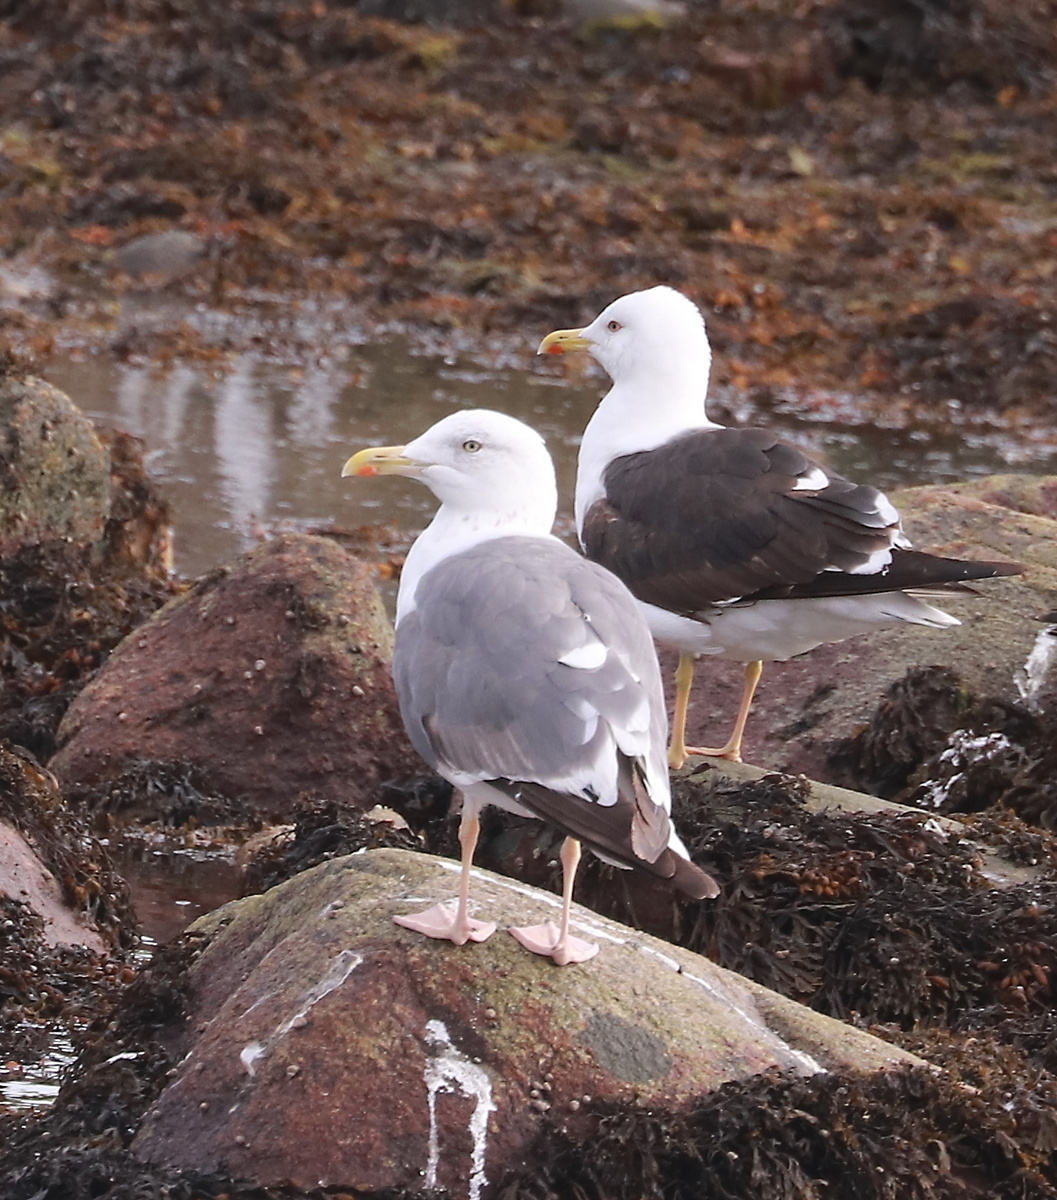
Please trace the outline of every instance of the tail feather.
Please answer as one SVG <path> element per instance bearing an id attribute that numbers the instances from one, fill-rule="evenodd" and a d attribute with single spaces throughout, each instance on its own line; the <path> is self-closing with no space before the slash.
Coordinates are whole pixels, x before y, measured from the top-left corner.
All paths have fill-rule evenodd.
<path id="1" fill-rule="evenodd" d="M 618 866 L 645 872 L 667 880 L 686 895 L 696 899 L 713 898 L 719 894 L 719 886 L 711 876 L 669 845 L 651 861 L 635 854 L 631 830 L 637 814 L 635 802 L 623 795 L 614 804 L 605 805 L 557 792 L 538 783 L 500 779 L 487 780 L 489 785 L 509 796 L 539 819 L 546 821 L 568 836 L 574 837 L 604 860 Z"/>

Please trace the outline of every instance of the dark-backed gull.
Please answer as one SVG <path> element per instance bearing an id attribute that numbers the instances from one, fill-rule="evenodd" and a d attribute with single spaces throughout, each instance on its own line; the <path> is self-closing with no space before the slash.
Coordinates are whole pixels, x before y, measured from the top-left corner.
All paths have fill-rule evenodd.
<path id="1" fill-rule="evenodd" d="M 614 381 L 586 428 L 580 448 L 575 503 L 576 526 L 586 555 L 618 574 L 642 604 L 655 639 L 679 651 L 670 763 L 678 767 L 689 753 L 740 759 L 745 722 L 764 661 L 783 660 L 889 623 L 907 622 L 940 628 L 959 624 L 957 619 L 926 602 L 921 595 L 972 580 L 1019 572 L 1017 564 L 953 560 L 914 551 L 901 529 L 899 514 L 882 491 L 843 479 L 765 429 L 719 427 L 704 412 L 712 356 L 701 312 L 687 297 L 664 286 L 619 297 L 585 328 L 552 332 L 539 344 L 539 354 L 588 350 Z M 745 687 L 732 737 L 719 749 L 686 748 L 685 725 L 695 660 L 704 654 L 746 663 Z"/>

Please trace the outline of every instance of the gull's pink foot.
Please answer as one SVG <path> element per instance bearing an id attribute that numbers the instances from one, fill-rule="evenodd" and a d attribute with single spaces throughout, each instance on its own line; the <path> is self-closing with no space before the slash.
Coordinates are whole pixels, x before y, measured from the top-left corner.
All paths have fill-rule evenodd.
<path id="1" fill-rule="evenodd" d="M 396 924 L 433 938 L 449 940 L 460 946 L 468 941 L 483 942 L 497 930 L 495 923 L 478 921 L 466 916 L 460 923 L 457 912 L 457 902 L 453 900 L 436 904 L 421 912 L 393 917 Z"/>
<path id="2" fill-rule="evenodd" d="M 597 955 L 599 949 L 597 945 L 567 934 L 563 940 L 559 928 L 552 922 L 548 921 L 542 924 L 528 927 L 510 928 L 509 932 L 527 949 L 534 953 L 551 958 L 560 966 L 587 961 Z"/>

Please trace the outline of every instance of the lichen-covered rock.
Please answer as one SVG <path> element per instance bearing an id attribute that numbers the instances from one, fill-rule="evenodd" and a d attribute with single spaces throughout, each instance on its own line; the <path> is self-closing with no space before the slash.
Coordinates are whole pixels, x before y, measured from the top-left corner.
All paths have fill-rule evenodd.
<path id="1" fill-rule="evenodd" d="M 23 547 L 60 540 L 91 544 L 101 536 L 109 512 L 110 498 L 109 458 L 92 425 L 63 392 L 36 378 L 0 369 L 0 556 L 8 556 Z"/>
<path id="2" fill-rule="evenodd" d="M 1052 515 L 1057 482 L 1055 477 L 996 477 L 962 485 L 940 485 L 909 489 L 892 495 L 915 547 L 950 557 L 1023 561 L 1027 570 L 1020 576 L 980 581 L 968 592 L 951 592 L 934 601 L 962 622 L 958 627 L 937 630 L 904 624 L 822 647 L 786 663 L 767 663 L 748 723 L 743 754 L 746 761 L 838 784 L 848 779 L 828 761 L 834 748 L 870 718 L 882 695 L 912 667 L 932 665 L 955 668 L 965 687 L 977 695 L 1017 699 L 1016 676 L 1026 662 L 1040 630 L 1039 618 L 1057 602 L 1057 520 Z M 702 659 L 698 667 L 689 734 L 690 744 L 717 745 L 726 740 L 742 688 L 741 666 Z"/>
<path id="3" fill-rule="evenodd" d="M 701 958 L 576 907 L 574 920 L 603 947 L 592 962 L 563 970 L 526 952 L 502 929 L 485 943 L 456 947 L 397 928 L 391 916 L 450 895 L 456 883 L 456 864 L 399 850 L 376 850 L 325 863 L 264 894 L 236 902 L 200 920 L 192 930 L 211 939 L 189 974 L 190 1003 L 177 1051 L 182 1057 L 176 1074 L 144 1119 L 133 1150 L 146 1161 L 251 1180 L 259 1185 L 361 1189 L 438 1187 L 475 1199 L 522 1161 L 545 1118 L 576 1134 L 586 1099 L 633 1100 L 679 1109 L 701 1094 L 776 1069 L 807 1076 L 825 1069 L 873 1071 L 914 1061 L 905 1053 L 765 990 Z M 557 898 L 485 872 L 475 872 L 474 901 L 503 927 L 554 914 Z"/>
<path id="4" fill-rule="evenodd" d="M 209 789 L 243 805 L 246 815 L 282 817 L 300 792 L 312 791 L 322 798 L 369 809 L 378 801 L 381 782 L 422 771 L 403 732 L 390 673 L 392 633 L 369 568 L 326 539 L 289 533 L 258 548 L 230 570 L 218 571 L 172 602 L 123 642 L 70 708 L 58 732 L 60 750 L 50 765 L 65 783 L 82 790 L 122 793 L 136 816 L 151 818 L 164 798 L 147 789 L 131 796 L 116 785 L 130 772 L 141 776 L 144 761 L 189 767 Z"/>

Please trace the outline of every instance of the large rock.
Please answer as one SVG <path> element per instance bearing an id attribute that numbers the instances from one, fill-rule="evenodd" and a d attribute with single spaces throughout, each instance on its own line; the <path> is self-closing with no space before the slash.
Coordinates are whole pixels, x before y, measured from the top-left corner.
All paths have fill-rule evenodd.
<path id="1" fill-rule="evenodd" d="M 250 815 L 282 816 L 300 791 L 314 791 L 320 798 L 368 808 L 377 803 L 380 783 L 422 770 L 403 733 L 390 674 L 392 633 L 369 568 L 327 539 L 289 533 L 256 549 L 234 568 L 216 572 L 165 607 L 124 641 L 71 706 L 58 730 L 59 752 L 49 765 L 67 784 L 103 793 L 126 773 L 143 774 L 143 760 L 192 768 L 213 792 L 244 803 Z M 132 798 L 135 815 L 151 817 L 163 799 L 141 788 Z"/>
<path id="2" fill-rule="evenodd" d="M 108 453 L 96 435 L 92 424 L 61 391 L 38 379 L 7 370 L 0 363 L 0 556 L 8 556 L 29 545 L 59 541 L 89 544 L 101 537 L 110 506 L 110 467 Z"/>
<path id="3" fill-rule="evenodd" d="M 745 761 L 830 782 L 845 782 L 828 761 L 834 747 L 869 719 L 882 695 L 913 666 L 934 665 L 954 667 L 967 688 L 978 695 L 1017 698 L 1015 676 L 1028 658 L 1040 630 L 1039 617 L 1057 604 L 1057 477 L 995 477 L 963 485 L 928 486 L 891 494 L 915 547 L 954 557 L 1021 561 L 1027 568 L 1023 575 L 974 583 L 974 594 L 954 593 L 936 602 L 961 620 L 961 626 L 943 631 L 908 625 L 886 629 L 820 648 L 796 660 L 766 665 L 747 728 L 744 749 Z M 687 738 L 691 744 L 717 745 L 726 739 L 741 693 L 743 673 L 740 665 L 700 659 Z M 670 680 L 675 660 L 666 654 L 666 677 Z"/>
<path id="4" fill-rule="evenodd" d="M 631 1099 L 678 1108 L 705 1092 L 776 1069 L 806 1076 L 826 1069 L 872 1071 L 915 1061 L 906 1053 L 776 995 L 697 956 L 576 907 L 576 925 L 603 946 L 596 960 L 564 970 L 526 952 L 502 929 L 485 943 L 458 948 L 398 929 L 391 916 L 453 894 L 457 864 L 400 850 L 377 850 L 329 861 L 264 894 L 235 902 L 200 920 L 192 929 L 210 940 L 186 979 L 190 996 L 175 1075 L 142 1123 L 133 1151 L 147 1161 L 244 1179 L 258 1185 L 358 1189 L 446 1187 L 453 1196 L 484 1196 L 507 1169 L 520 1166 L 546 1112 L 576 1136 L 587 1098 Z M 479 870 L 472 885 L 476 904 L 503 927 L 555 914 L 557 897 Z"/>

